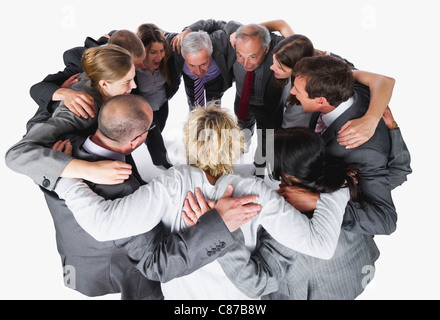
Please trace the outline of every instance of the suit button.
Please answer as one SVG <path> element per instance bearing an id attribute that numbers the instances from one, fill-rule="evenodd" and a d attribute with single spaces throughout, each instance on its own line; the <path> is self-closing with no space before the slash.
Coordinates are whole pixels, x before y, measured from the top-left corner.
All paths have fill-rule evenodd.
<path id="1" fill-rule="evenodd" d="M 216 249 L 219 253 L 221 251 L 221 247 L 219 244 L 216 248 Z"/>
<path id="2" fill-rule="evenodd" d="M 207 251 L 207 254 L 209 257 L 212 256 L 212 252 L 211 251 Z"/>
<path id="3" fill-rule="evenodd" d="M 220 244 L 221 248 L 225 248 L 226 247 L 226 243 L 222 241 L 221 243 L 220 241 Z"/>
<path id="4" fill-rule="evenodd" d="M 49 187 L 51 183 L 50 184 L 50 180 L 46 179 L 44 179 L 42 183 L 42 185 L 44 188 L 48 188 Z"/>

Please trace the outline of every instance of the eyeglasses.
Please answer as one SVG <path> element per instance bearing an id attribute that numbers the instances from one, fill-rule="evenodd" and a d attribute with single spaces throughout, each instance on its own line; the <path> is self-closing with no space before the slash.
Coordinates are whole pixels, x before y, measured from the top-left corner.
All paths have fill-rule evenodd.
<path id="1" fill-rule="evenodd" d="M 143 133 L 142 134 L 137 136 L 133 139 L 130 141 L 133 142 L 138 138 L 154 129 L 155 127 L 156 129 L 156 126 L 154 122 L 152 122 L 148 130 Z"/>

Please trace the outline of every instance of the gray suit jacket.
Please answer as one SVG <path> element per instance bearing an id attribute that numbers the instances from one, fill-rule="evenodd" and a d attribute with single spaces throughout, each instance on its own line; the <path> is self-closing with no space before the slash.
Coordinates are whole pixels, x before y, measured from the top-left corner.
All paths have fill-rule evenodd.
<path id="1" fill-rule="evenodd" d="M 251 297 L 265 295 L 264 299 L 286 300 L 301 299 L 353 299 L 362 293 L 366 285 L 374 278 L 374 264 L 379 256 L 379 251 L 372 237 L 342 230 L 334 256 L 329 260 L 316 259 L 291 250 L 279 244 L 263 229 L 258 232 L 258 242 L 255 250 L 251 253 L 241 242 L 237 241 L 237 246 L 219 261 L 226 273 L 239 289 Z M 399 129 L 389 131 L 391 142 L 391 150 L 388 156 L 387 175 L 391 190 L 405 182 L 408 174 L 412 172 L 410 154 Z M 240 234 L 236 232 L 235 236 L 240 238 Z"/>
<path id="2" fill-rule="evenodd" d="M 177 233 L 164 237 L 161 223 L 147 233 L 130 238 L 101 242 L 96 240 L 85 231 L 76 221 L 73 215 L 62 200 L 54 193 L 42 188 L 55 225 L 58 250 L 62 259 L 63 266 L 73 266 L 76 274 L 75 289 L 88 296 L 94 296 L 120 292 L 122 299 L 163 299 L 159 281 L 168 281 L 176 277 L 187 274 L 211 262 L 228 251 L 234 244 L 234 240 L 216 212 L 211 212 L 195 227 L 185 233 Z M 121 198 L 134 192 L 144 183 L 135 169 L 134 162 L 129 158 L 135 172 L 122 184 L 112 186 L 89 184 L 95 192 L 107 199 Z M 69 136 L 74 148 L 74 156 L 83 160 L 92 161 L 109 160 L 86 153 L 82 148 L 85 137 Z M 221 249 L 217 251 L 215 255 L 206 255 L 212 246 L 214 238 Z"/>
<path id="3" fill-rule="evenodd" d="M 369 103 L 369 89 L 356 82 L 354 92 L 354 104 L 334 121 L 321 136 L 326 146 L 327 155 L 337 158 L 342 158 L 348 163 L 357 163 L 361 165 L 358 171 L 358 180 L 363 199 L 359 202 L 349 201 L 341 228 L 355 233 L 375 235 L 384 234 L 388 235 L 396 230 L 397 215 L 391 195 L 392 188 L 388 179 L 388 156 L 391 150 L 390 133 L 382 119 L 379 123 L 375 133 L 371 139 L 362 145 L 354 149 L 347 149 L 339 144 L 337 140 L 338 132 L 342 126 L 351 119 L 360 118 L 367 110 Z M 316 127 L 317 114 L 313 115 L 310 124 L 311 129 Z"/>
<path id="4" fill-rule="evenodd" d="M 58 179 L 64 169 L 73 158 L 61 152 L 55 151 L 49 148 L 64 135 L 82 130 L 90 130 L 90 132 L 95 132 L 97 125 L 97 117 L 85 119 L 76 116 L 61 104 L 55 111 L 53 116 L 48 119 L 46 123 L 36 123 L 30 130 L 19 142 L 14 145 L 7 151 L 5 159 L 6 165 L 15 172 L 27 175 L 37 184 L 48 190 L 53 190 Z M 98 114 L 101 104 L 101 99 L 99 94 L 88 85 L 87 81 L 80 81 L 71 88 L 80 91 L 84 91 L 94 97 L 95 101 L 95 108 Z"/>
<path id="5" fill-rule="evenodd" d="M 334 256 L 329 260 L 318 259 L 290 251 L 290 255 L 287 248 L 281 248 L 279 244 L 269 239 L 265 239 L 266 243 L 262 244 L 261 253 L 269 261 L 268 255 L 273 255 L 273 250 L 277 250 L 278 254 L 294 256 L 294 261 L 286 270 L 284 277 L 280 280 L 277 291 L 267 295 L 262 299 L 279 300 L 353 300 L 359 296 L 364 290 L 367 284 L 373 279 L 375 262 L 378 258 L 380 254 L 372 236 L 356 234 L 342 230 Z M 267 233 L 264 237 L 270 237 Z"/>
<path id="6" fill-rule="evenodd" d="M 315 300 L 320 299 L 331 300 L 354 299 L 365 289 L 367 272 L 370 272 L 379 256 L 379 251 L 371 236 L 355 234 L 342 230 L 335 253 L 330 260 L 317 259 L 294 251 L 278 243 L 262 227 L 258 233 L 257 246 L 251 254 L 241 241 L 242 234 L 235 231 L 234 235 L 238 239 L 236 247 L 226 255 L 218 260 L 227 275 L 239 289 L 250 297 L 264 296 L 261 299 L 272 300 Z M 373 279 L 374 273 L 368 279 Z"/>
<path id="7" fill-rule="evenodd" d="M 113 241 L 100 242 L 95 239 L 79 226 L 70 210 L 66 206 L 64 201 L 59 199 L 55 193 L 42 188 L 46 201 L 54 221 L 58 251 L 61 257 L 63 267 L 73 267 L 75 272 L 74 283 L 70 283 L 69 287 L 78 291 L 87 296 L 98 296 L 113 293 L 121 293 L 121 298 L 125 300 L 134 300 L 145 299 L 154 300 L 163 299 L 160 283 L 149 280 L 141 275 L 134 264 L 123 249 L 116 246 Z M 144 182 L 133 175 L 121 185 L 111 186 L 90 184 L 91 188 L 106 199 L 113 199 L 129 195 L 138 189 Z M 75 158 L 91 161 L 109 160 L 89 154 L 81 148 L 86 137 L 70 136 L 73 147 L 73 154 Z M 159 225 L 150 234 L 138 235 L 147 239 L 160 232 Z"/>

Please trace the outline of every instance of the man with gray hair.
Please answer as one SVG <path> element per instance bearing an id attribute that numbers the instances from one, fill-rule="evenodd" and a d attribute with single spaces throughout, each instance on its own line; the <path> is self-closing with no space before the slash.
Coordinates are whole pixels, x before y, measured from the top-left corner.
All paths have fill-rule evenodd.
<path id="1" fill-rule="evenodd" d="M 232 86 L 232 74 L 228 59 L 231 49 L 229 45 L 229 38 L 225 32 L 221 31 L 217 31 L 209 34 L 203 31 L 192 32 L 185 30 L 183 39 L 181 43 L 181 54 L 175 53 L 175 65 L 177 72 L 182 74 L 184 80 L 186 93 L 190 110 L 192 110 L 197 106 L 205 106 L 208 101 L 220 100 L 226 90 Z M 170 44 L 173 45 L 173 40 Z"/>
<path id="2" fill-rule="evenodd" d="M 246 139 L 249 144 L 256 124 L 258 136 L 258 144 L 254 159 L 254 164 L 257 168 L 257 175 L 263 176 L 266 160 L 266 130 L 281 128 L 285 100 L 289 94 L 287 88 L 274 85 L 275 77 L 270 68 L 273 63 L 273 56 L 271 52 L 275 46 L 287 36 L 292 35 L 293 31 L 285 21 L 281 20 L 270 21 L 260 24 L 242 25 L 234 21 L 227 22 L 208 19 L 210 20 L 201 20 L 185 28 L 182 37 L 187 32 L 201 30 L 205 31 L 212 35 L 222 31 L 228 40 L 235 32 L 235 39 L 233 45 L 228 41 L 227 55 L 226 59 L 229 69 L 232 74 L 232 81 L 236 81 L 236 97 L 234 107 L 241 128 L 245 129 Z M 281 36 L 274 33 L 269 31 L 279 31 Z"/>

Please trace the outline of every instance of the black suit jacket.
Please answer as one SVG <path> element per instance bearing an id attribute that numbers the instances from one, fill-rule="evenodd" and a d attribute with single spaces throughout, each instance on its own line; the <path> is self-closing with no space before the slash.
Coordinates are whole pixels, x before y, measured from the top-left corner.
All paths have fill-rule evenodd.
<path id="1" fill-rule="evenodd" d="M 354 90 L 354 96 L 355 100 L 352 106 L 333 122 L 324 132 L 321 137 L 325 143 L 327 155 L 338 158 L 342 158 L 348 163 L 360 163 L 359 176 L 359 185 L 364 201 L 358 202 L 349 201 L 344 218 L 342 227 L 346 230 L 357 233 L 374 235 L 385 234 L 390 234 L 396 230 L 397 214 L 393 203 L 387 168 L 390 151 L 390 134 L 383 120 L 379 122 L 375 134 L 368 142 L 354 149 L 347 149 L 339 144 L 337 140 L 338 132 L 347 121 L 363 116 L 368 108 L 369 102 L 369 88 L 356 82 Z M 311 117 L 310 126 L 314 130 L 319 112 Z"/>
<path id="2" fill-rule="evenodd" d="M 85 47 L 76 47 L 66 51 L 63 55 L 63 60 L 65 65 L 65 69 L 55 74 L 51 74 L 47 76 L 40 82 L 32 86 L 30 90 L 30 95 L 38 105 L 38 108 L 34 116 L 27 122 L 26 129 L 28 132 L 34 124 L 44 122 L 51 117 L 56 108 L 58 107 L 59 103 L 58 101 L 52 101 L 53 94 L 59 89 L 64 82 L 72 76 L 78 73 L 82 73 L 83 71 L 81 63 L 81 59 L 84 52 L 87 48 Z"/>
<path id="3" fill-rule="evenodd" d="M 52 97 L 55 91 L 59 89 L 66 80 L 75 74 L 83 72 L 81 61 L 84 52 L 89 48 L 100 46 L 105 44 L 109 41 L 106 37 L 102 37 L 95 41 L 92 37 L 87 37 L 84 43 L 84 46 L 77 47 L 67 50 L 63 55 L 63 61 L 65 65 L 65 69 L 55 74 L 50 74 L 47 76 L 40 82 L 32 86 L 30 90 L 30 94 L 39 107 L 34 117 L 28 122 L 27 129 L 28 131 L 34 123 L 47 120 L 48 115 L 50 117 L 58 105 L 58 102 L 52 101 Z M 117 30 L 114 30 L 108 33 L 111 35 Z"/>

